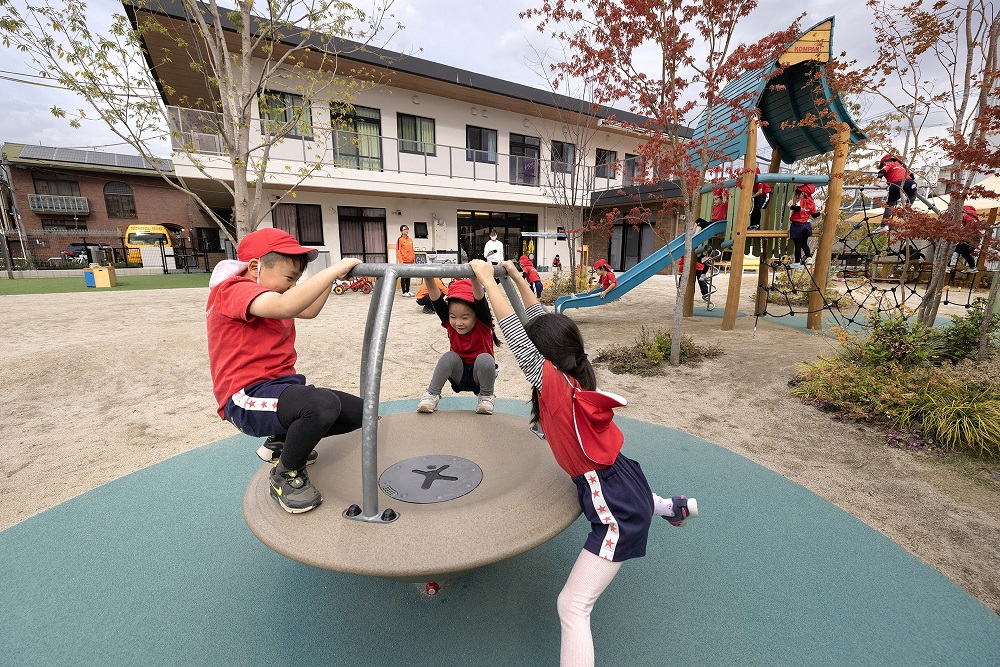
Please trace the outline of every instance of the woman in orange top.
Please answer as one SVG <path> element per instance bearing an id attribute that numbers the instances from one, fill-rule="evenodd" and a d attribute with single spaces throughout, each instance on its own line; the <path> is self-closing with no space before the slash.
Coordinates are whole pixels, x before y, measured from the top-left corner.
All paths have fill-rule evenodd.
<path id="1" fill-rule="evenodd" d="M 400 229 L 401 236 L 397 239 L 396 248 L 396 255 L 397 263 L 406 264 L 411 264 L 415 263 L 415 257 L 412 240 L 408 235 L 409 227 L 401 224 Z M 415 296 L 410 291 L 410 277 L 400 277 L 403 296 L 410 297 Z"/>

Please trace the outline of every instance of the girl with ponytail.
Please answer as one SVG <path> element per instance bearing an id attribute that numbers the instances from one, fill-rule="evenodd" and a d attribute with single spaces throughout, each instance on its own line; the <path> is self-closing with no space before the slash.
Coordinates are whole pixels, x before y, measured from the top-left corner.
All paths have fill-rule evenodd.
<path id="1" fill-rule="evenodd" d="M 613 408 L 628 405 L 623 397 L 597 389 L 594 370 L 585 350 L 581 333 L 574 320 L 562 314 L 547 314 L 516 266 L 508 261 L 501 264 L 517 286 L 529 322 L 525 328 L 493 279 L 493 266 L 477 259 L 469 264 L 483 286 L 505 340 L 533 389 L 532 423 L 540 426 L 558 464 L 570 475 L 577 488 L 581 510 L 593 525 L 556 604 L 561 622 L 561 665 L 594 665 L 594 649 L 589 617 L 594 605 L 626 559 L 644 556 L 652 516 L 661 516 L 676 527 L 698 514 L 696 499 L 679 496 L 664 498 L 652 493 L 639 464 L 620 453 L 624 437 L 613 421 Z"/>

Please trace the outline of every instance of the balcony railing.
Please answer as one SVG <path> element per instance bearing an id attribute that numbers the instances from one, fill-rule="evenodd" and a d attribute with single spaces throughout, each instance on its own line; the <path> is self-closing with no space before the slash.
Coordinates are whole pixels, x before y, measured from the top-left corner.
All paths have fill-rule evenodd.
<path id="1" fill-rule="evenodd" d="M 509 184 L 542 190 L 575 187 L 583 194 L 630 185 L 636 180 L 637 164 L 603 165 L 600 177 L 596 166 L 590 165 L 577 167 L 575 175 L 567 162 L 546 160 L 536 157 L 501 153 L 392 137 L 336 130 L 326 134 L 325 147 L 317 142 L 322 133 L 317 131 L 314 139 L 286 138 L 271 150 L 271 158 L 313 162 L 318 152 L 321 156 L 320 162 L 345 169 L 434 176 Z M 223 154 L 221 137 L 215 130 L 217 118 L 213 113 L 168 106 L 173 146 L 175 150 L 211 154 Z"/>
<path id="2" fill-rule="evenodd" d="M 89 200 L 85 197 L 30 194 L 28 196 L 30 211 L 44 213 L 55 213 L 81 215 L 89 215 Z"/>

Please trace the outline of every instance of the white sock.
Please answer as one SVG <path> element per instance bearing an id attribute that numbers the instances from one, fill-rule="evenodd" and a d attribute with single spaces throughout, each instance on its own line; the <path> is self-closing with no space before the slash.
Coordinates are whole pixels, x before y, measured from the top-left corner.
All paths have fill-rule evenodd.
<path id="1" fill-rule="evenodd" d="M 654 503 L 654 515 L 660 516 L 673 517 L 674 515 L 673 503 L 672 498 L 663 498 L 654 493 L 652 495 Z"/>

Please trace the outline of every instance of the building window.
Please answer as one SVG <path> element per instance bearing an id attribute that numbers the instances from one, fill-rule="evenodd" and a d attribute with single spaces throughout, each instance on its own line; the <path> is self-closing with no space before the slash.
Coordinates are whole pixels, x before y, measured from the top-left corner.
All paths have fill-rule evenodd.
<path id="1" fill-rule="evenodd" d="M 333 140 L 334 144 L 335 164 L 340 167 L 378 171 L 382 171 L 381 142 L 381 117 L 379 109 L 334 102 L 331 106 L 331 124 L 334 131 Z"/>
<path id="2" fill-rule="evenodd" d="M 301 95 L 274 91 L 262 91 L 259 97 L 259 106 L 262 134 L 273 136 L 283 136 L 311 140 L 313 135 L 310 106 Z"/>
<path id="3" fill-rule="evenodd" d="M 626 153 L 623 163 L 623 186 L 627 186 L 638 185 L 641 177 L 641 159 L 639 156 Z"/>
<path id="4" fill-rule="evenodd" d="M 398 125 L 399 151 L 407 153 L 415 153 L 433 156 L 436 155 L 436 146 L 435 123 L 434 119 L 398 113 L 397 118 Z"/>
<path id="5" fill-rule="evenodd" d="M 340 233 L 341 253 L 342 258 L 355 257 L 366 263 L 388 263 L 386 231 L 386 209 L 365 207 L 338 207 L 338 217 Z"/>
<path id="6" fill-rule="evenodd" d="M 540 149 L 541 143 L 539 138 L 535 137 L 511 133 L 509 143 L 510 148 L 509 183 L 514 184 L 534 186 L 538 185 L 538 162 L 540 158 Z"/>
<path id="7" fill-rule="evenodd" d="M 321 206 L 308 204 L 279 204 L 272 210 L 272 217 L 275 227 L 287 232 L 297 239 L 301 244 L 310 245 L 324 245 L 324 241 Z"/>
<path id="8" fill-rule="evenodd" d="M 497 131 L 495 130 L 471 126 L 467 126 L 467 161 L 490 163 L 496 164 L 497 160 Z"/>
<path id="9" fill-rule="evenodd" d="M 596 177 L 601 178 L 613 178 L 615 174 L 615 164 L 617 161 L 617 152 L 598 148 L 596 151 Z"/>
<path id="10" fill-rule="evenodd" d="M 87 230 L 87 226 L 86 221 L 77 219 L 51 219 L 41 218 L 42 230 Z"/>
<path id="11" fill-rule="evenodd" d="M 77 177 L 73 175 L 53 172 L 33 172 L 32 175 L 35 193 L 41 195 L 67 196 L 80 197 L 80 191 Z"/>
<path id="12" fill-rule="evenodd" d="M 104 188 L 104 196 L 107 212 L 109 218 L 137 218 L 134 195 L 132 189 L 126 183 L 120 182 L 108 182 Z"/>
<path id="13" fill-rule="evenodd" d="M 575 144 L 558 141 L 551 141 L 551 169 L 553 172 L 566 173 L 571 173 L 575 162 Z"/>

